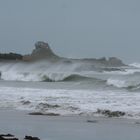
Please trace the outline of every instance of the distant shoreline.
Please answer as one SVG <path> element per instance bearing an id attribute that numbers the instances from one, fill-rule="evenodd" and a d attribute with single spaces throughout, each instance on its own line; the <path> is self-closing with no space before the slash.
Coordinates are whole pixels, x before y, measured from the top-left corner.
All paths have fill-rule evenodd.
<path id="1" fill-rule="evenodd" d="M 66 63 L 67 64 L 71 64 L 73 62 L 80 62 L 91 63 L 95 64 L 98 63 L 102 65 L 111 66 L 127 66 L 122 62 L 123 61 L 115 57 L 111 57 L 108 59 L 107 59 L 104 57 L 98 59 L 94 58 L 88 58 L 78 59 L 66 58 L 60 57 L 53 52 L 50 47 L 49 44 L 41 41 L 39 41 L 35 43 L 35 49 L 33 50 L 31 54 L 24 55 L 11 52 L 9 53 L 0 53 L 0 61 L 12 61 L 19 62 L 17 61 L 30 62 L 35 61 L 46 60 L 46 59 L 50 61 L 61 61 Z"/>

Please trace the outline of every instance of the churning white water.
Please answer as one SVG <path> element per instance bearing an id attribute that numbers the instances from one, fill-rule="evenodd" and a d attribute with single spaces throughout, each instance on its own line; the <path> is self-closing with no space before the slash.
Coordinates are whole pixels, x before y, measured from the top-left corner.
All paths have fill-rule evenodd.
<path id="1" fill-rule="evenodd" d="M 127 67 L 121 67 L 117 70 L 110 68 L 110 70 L 105 70 L 97 68 L 94 70 L 90 68 L 82 70 L 84 64 L 77 63 L 73 63 L 69 64 L 56 62 L 54 63 L 43 61 L 31 63 L 15 62 L 1 62 L 0 65 L 1 78 L 0 85 L 0 109 L 14 109 L 36 111 L 45 113 L 50 112 L 57 113 L 61 115 L 78 114 L 91 115 L 95 115 L 98 109 L 108 109 L 114 111 L 121 111 L 125 112 L 127 117 L 129 116 L 134 117 L 140 117 L 140 67 L 139 69 L 140 64 L 132 64 Z"/>

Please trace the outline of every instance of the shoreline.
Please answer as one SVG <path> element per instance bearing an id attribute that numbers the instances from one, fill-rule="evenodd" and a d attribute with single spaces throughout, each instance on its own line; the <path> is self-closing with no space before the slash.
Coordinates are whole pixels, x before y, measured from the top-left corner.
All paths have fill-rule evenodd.
<path id="1" fill-rule="evenodd" d="M 26 111 L 1 110 L 0 110 L 0 132 L 1 134 L 5 134 L 10 133 L 22 139 L 25 135 L 31 135 L 37 137 L 38 137 L 42 140 L 72 140 L 70 139 L 77 140 L 86 140 L 84 139 L 91 140 L 122 140 L 126 139 L 129 140 L 139 140 L 139 136 L 140 136 L 139 132 L 140 126 L 140 120 L 121 118 L 107 118 L 103 117 L 73 116 L 44 116 L 28 115 Z"/>

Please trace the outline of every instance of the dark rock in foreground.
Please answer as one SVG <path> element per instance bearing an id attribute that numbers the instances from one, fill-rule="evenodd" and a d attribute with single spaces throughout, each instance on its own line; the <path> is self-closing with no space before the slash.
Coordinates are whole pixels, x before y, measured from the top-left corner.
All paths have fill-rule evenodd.
<path id="1" fill-rule="evenodd" d="M 18 138 L 15 138 L 14 135 L 10 134 L 1 134 L 0 136 L 0 140 L 18 140 Z"/>
<path id="2" fill-rule="evenodd" d="M 10 134 L 1 134 L 0 137 L 3 136 L 1 137 L 5 136 L 10 137 L 14 137 L 14 135 Z"/>
<path id="3" fill-rule="evenodd" d="M 87 120 L 88 123 L 98 123 L 98 121 L 96 120 Z"/>
<path id="4" fill-rule="evenodd" d="M 45 115 L 43 113 L 39 112 L 33 112 L 29 113 L 29 115 Z"/>
<path id="5" fill-rule="evenodd" d="M 120 117 L 125 115 L 127 113 L 120 111 L 116 111 L 104 110 L 98 109 L 96 113 L 104 115 L 108 117 Z"/>
<path id="6" fill-rule="evenodd" d="M 14 136 L 15 135 L 9 134 L 1 134 L 0 136 L 0 140 L 20 140 Z M 25 136 L 24 140 L 41 140 L 37 137 L 29 136 Z"/>
<path id="7" fill-rule="evenodd" d="M 60 114 L 54 113 L 47 113 L 35 112 L 31 112 L 33 113 L 29 113 L 29 115 L 38 115 L 51 116 L 60 116 Z"/>
<path id="8" fill-rule="evenodd" d="M 24 139 L 27 140 L 41 140 L 37 137 L 27 136 L 26 135 Z"/>

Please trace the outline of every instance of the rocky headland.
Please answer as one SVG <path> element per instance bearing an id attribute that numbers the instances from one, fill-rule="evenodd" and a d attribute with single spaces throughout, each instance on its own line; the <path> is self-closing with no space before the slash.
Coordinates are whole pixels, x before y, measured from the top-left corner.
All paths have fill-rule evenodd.
<path id="1" fill-rule="evenodd" d="M 51 60 L 62 61 L 68 64 L 74 62 L 90 63 L 103 65 L 108 66 L 124 66 L 126 65 L 122 62 L 123 61 L 115 57 L 111 57 L 108 59 L 105 58 L 105 57 L 98 59 L 93 58 L 89 59 L 89 58 L 82 59 L 78 59 L 64 58 L 57 55 L 52 51 L 48 43 L 42 42 L 43 41 L 39 41 L 35 43 L 35 49 L 33 50 L 31 54 L 25 55 L 14 53 L 0 53 L 0 60 L 11 60 L 18 61 L 29 62 L 43 60 L 48 59 L 46 60 Z"/>

